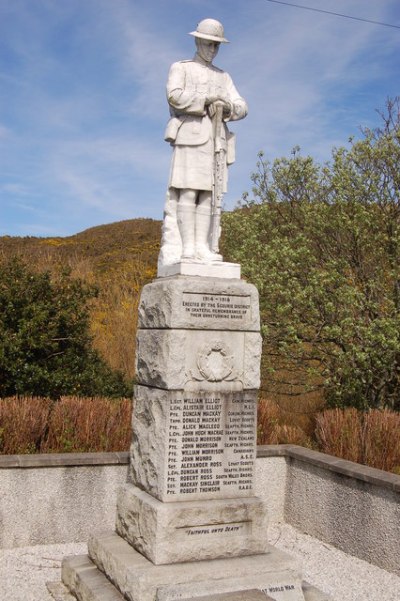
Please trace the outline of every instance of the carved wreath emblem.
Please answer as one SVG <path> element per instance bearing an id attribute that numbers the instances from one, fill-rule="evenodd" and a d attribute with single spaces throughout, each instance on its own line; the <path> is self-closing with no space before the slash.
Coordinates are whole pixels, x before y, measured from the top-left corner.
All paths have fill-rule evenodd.
<path id="1" fill-rule="evenodd" d="M 198 352 L 197 362 L 197 366 L 202 378 L 195 377 L 196 380 L 202 381 L 206 380 L 212 382 L 216 382 L 225 380 L 230 381 L 237 378 L 236 370 L 234 368 L 234 357 L 229 347 L 219 340 L 215 340 L 210 343 L 205 344 Z"/>

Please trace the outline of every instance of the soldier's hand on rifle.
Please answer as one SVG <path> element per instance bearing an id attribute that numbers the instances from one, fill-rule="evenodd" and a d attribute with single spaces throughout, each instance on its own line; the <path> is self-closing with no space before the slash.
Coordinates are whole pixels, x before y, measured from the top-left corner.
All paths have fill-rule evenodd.
<path id="1" fill-rule="evenodd" d="M 232 111 L 232 105 L 229 100 L 219 97 L 210 97 L 208 107 L 208 113 L 212 119 L 217 111 L 217 107 L 222 107 L 223 111 L 223 117 L 225 118 L 229 117 Z"/>

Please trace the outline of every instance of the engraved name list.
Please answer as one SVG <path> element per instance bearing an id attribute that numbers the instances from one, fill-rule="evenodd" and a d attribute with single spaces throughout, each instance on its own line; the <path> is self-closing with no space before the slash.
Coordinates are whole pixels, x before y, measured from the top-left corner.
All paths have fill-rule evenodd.
<path id="1" fill-rule="evenodd" d="M 167 474 L 166 489 L 167 496 L 175 501 L 181 495 L 187 499 L 189 495 L 218 497 L 247 496 L 252 495 L 256 436 L 256 400 L 249 395 L 232 393 L 218 396 L 200 396 L 184 396 L 170 403 L 168 438 L 168 451 L 166 459 L 166 470 Z"/>

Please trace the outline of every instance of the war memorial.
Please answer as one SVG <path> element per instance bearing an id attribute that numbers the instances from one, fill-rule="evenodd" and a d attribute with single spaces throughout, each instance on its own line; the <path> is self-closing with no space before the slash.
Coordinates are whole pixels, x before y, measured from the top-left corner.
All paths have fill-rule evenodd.
<path id="1" fill-rule="evenodd" d="M 137 340 L 137 363 L 132 442 L 127 482 L 120 490 L 117 503 L 115 531 L 96 532 L 89 538 L 88 555 L 65 558 L 62 569 L 64 598 L 82 601 L 173 601 L 188 599 L 226 600 L 327 601 L 331 598 L 304 582 L 296 560 L 266 542 L 268 505 L 254 494 L 257 401 L 261 347 L 258 295 L 255 287 L 240 279 L 240 265 L 223 262 L 218 246 L 222 197 L 227 188 L 227 167 L 234 162 L 234 136 L 228 129 L 227 122 L 242 119 L 247 115 L 247 103 L 238 93 L 230 76 L 212 65 L 221 43 L 227 43 L 221 23 L 205 18 L 191 34 L 196 44 L 195 58 L 172 65 L 166 87 L 171 116 L 165 136 L 173 151 L 165 210 L 157 279 L 144 287 L 140 301 Z"/>

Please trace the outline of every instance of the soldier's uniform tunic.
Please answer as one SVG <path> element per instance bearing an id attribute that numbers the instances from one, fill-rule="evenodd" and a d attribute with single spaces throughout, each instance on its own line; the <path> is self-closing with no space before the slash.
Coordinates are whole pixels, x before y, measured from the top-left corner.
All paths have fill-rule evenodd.
<path id="1" fill-rule="evenodd" d="M 165 139 L 170 142 L 174 149 L 171 166 L 169 186 L 177 189 L 212 190 L 214 146 L 212 121 L 207 111 L 208 99 L 217 96 L 227 99 L 231 106 L 230 114 L 223 121 L 239 120 L 247 115 L 247 103 L 240 96 L 229 75 L 211 64 L 205 63 L 197 56 L 192 60 L 176 62 L 170 68 L 167 85 L 167 97 L 170 108 L 171 117 L 166 130 Z M 234 162 L 234 136 L 225 125 L 222 129 L 222 142 L 226 155 L 227 164 Z"/>

